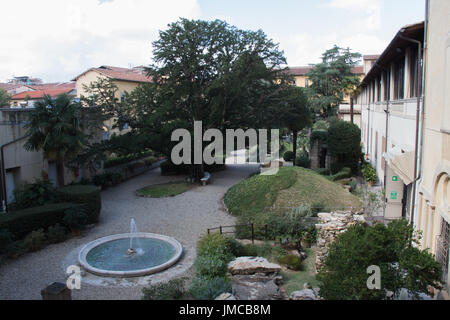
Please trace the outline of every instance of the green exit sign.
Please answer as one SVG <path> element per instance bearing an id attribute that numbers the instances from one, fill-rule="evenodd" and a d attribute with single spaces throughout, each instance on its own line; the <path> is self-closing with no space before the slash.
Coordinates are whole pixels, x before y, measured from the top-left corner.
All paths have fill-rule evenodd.
<path id="1" fill-rule="evenodd" d="M 392 179 L 392 181 L 396 182 L 397 180 L 398 182 L 398 176 L 393 176 Z"/>
<path id="2" fill-rule="evenodd" d="M 394 191 L 392 192 L 391 193 L 391 200 L 397 200 L 398 196 L 398 193 Z"/>

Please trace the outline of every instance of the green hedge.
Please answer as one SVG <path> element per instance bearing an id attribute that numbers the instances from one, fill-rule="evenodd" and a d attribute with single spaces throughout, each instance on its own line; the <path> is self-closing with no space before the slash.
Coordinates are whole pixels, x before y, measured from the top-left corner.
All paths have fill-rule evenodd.
<path id="1" fill-rule="evenodd" d="M 62 201 L 67 202 L 82 204 L 84 205 L 88 218 L 87 224 L 93 224 L 98 222 L 100 214 L 101 208 L 101 199 L 100 190 L 97 186 L 89 185 L 69 185 L 71 186 L 66 186 L 58 190 L 58 192 Z"/>
<path id="2" fill-rule="evenodd" d="M 3 229 L 7 230 L 14 235 L 16 239 L 21 239 L 33 231 L 40 229 L 46 229 L 57 224 L 63 224 L 64 212 L 68 209 L 76 207 L 82 207 L 82 205 L 73 203 L 58 203 L 56 204 L 51 204 L 33 208 L 26 209 L 18 211 L 12 211 L 6 214 L 0 216 L 0 230 Z"/>
<path id="3" fill-rule="evenodd" d="M 153 151 L 149 150 L 148 151 L 144 151 L 139 153 L 129 154 L 129 155 L 112 158 L 108 159 L 104 161 L 104 169 L 109 168 L 117 166 L 124 164 L 140 159 L 154 155 Z"/>
<path id="4" fill-rule="evenodd" d="M 349 178 L 352 176 L 352 172 L 350 168 L 343 168 L 341 171 L 334 175 L 330 176 L 330 180 L 332 181 L 336 181 Z"/>
<path id="5" fill-rule="evenodd" d="M 190 170 L 189 165 L 181 164 L 182 165 L 177 165 L 173 164 L 170 160 L 166 160 L 160 164 L 161 172 L 162 175 L 180 175 L 189 174 Z M 220 171 L 225 170 L 226 167 L 225 164 L 220 164 L 206 165 L 205 163 L 204 167 L 204 171 L 211 173 Z"/>

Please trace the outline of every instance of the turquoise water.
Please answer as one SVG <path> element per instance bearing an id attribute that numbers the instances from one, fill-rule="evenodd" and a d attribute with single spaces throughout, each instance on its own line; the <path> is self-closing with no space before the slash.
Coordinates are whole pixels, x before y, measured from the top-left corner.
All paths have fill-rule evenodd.
<path id="1" fill-rule="evenodd" d="M 87 262 L 93 267 L 104 270 L 113 271 L 133 271 L 146 269 L 158 266 L 170 260 L 175 254 L 175 248 L 169 243 L 162 240 L 150 238 L 134 238 L 135 243 L 139 243 L 139 248 L 134 248 L 138 253 L 131 255 L 126 255 L 130 245 L 130 239 L 126 238 L 110 241 L 102 244 L 90 250 L 86 257 Z"/>

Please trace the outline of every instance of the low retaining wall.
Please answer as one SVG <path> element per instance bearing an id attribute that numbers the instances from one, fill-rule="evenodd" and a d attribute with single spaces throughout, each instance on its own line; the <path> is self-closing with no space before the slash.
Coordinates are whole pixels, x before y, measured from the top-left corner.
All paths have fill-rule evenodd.
<path id="1" fill-rule="evenodd" d="M 334 212 L 332 213 L 318 213 L 319 220 L 319 224 L 316 224 L 316 228 L 318 229 L 318 236 L 316 256 L 316 271 L 319 271 L 323 266 L 326 258 L 328 254 L 330 244 L 335 241 L 338 236 L 346 231 L 350 226 L 354 225 L 359 222 L 365 222 L 364 216 L 355 214 L 351 212 Z"/>

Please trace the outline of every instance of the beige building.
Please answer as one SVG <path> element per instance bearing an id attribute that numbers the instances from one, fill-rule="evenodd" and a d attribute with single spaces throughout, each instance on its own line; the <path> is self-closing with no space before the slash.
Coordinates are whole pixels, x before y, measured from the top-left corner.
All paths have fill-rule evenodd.
<path id="1" fill-rule="evenodd" d="M 418 194 L 415 205 L 417 209 L 413 218 L 414 226 L 423 232 L 422 248 L 428 248 L 444 266 L 444 274 L 448 284 L 449 274 L 450 210 L 450 76 L 450 0 L 432 0 L 427 2 L 427 15 L 425 25 L 427 44 L 424 51 L 424 105 L 422 110 L 423 118 L 423 125 L 421 131 L 423 138 L 423 145 L 418 168 L 419 175 Z"/>
<path id="2" fill-rule="evenodd" d="M 116 99 L 121 100 L 125 92 L 131 92 L 143 83 L 151 82 L 151 80 L 146 74 L 142 67 L 128 68 L 124 68 L 108 66 L 102 66 L 98 68 L 91 68 L 72 80 L 76 82 L 76 87 L 77 97 L 80 98 L 83 96 L 87 97 L 89 95 L 84 86 L 88 86 L 92 83 L 96 82 L 100 79 L 112 79 L 114 84 L 117 86 Z M 126 126 L 122 132 L 117 129 L 113 129 L 114 121 L 116 120 L 112 119 L 105 122 L 104 130 L 105 130 L 104 138 L 107 140 L 112 133 L 120 134 L 128 131 Z"/>

